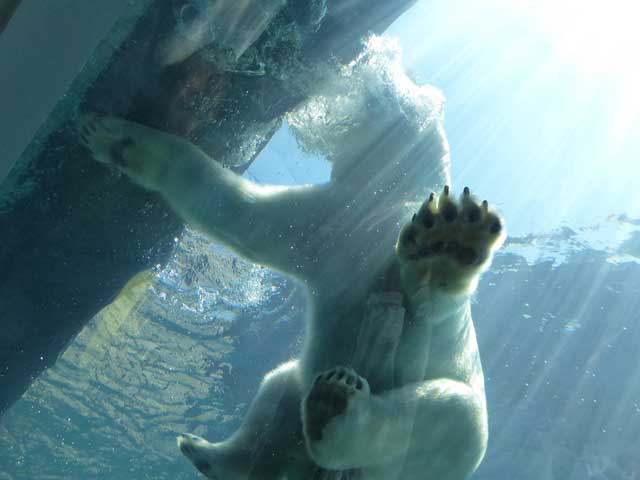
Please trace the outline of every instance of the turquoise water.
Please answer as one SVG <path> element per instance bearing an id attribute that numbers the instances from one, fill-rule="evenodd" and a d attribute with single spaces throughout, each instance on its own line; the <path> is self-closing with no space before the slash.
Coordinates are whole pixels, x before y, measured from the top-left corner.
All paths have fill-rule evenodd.
<path id="1" fill-rule="evenodd" d="M 232 267 L 230 252 L 213 247 L 192 231 L 182 242 L 173 260 L 135 294 L 135 305 L 130 312 L 104 313 L 91 321 L 52 369 L 43 374 L 2 419 L 0 441 L 0 479 L 46 478 L 55 479 L 95 478 L 186 479 L 198 477 L 175 447 L 175 432 L 192 431 L 213 439 L 227 437 L 237 426 L 265 371 L 296 354 L 301 337 L 304 297 L 299 286 L 240 261 Z M 640 374 L 633 362 L 640 334 L 637 312 L 640 306 L 640 229 L 625 219 L 612 219 L 584 232 L 557 231 L 547 235 L 513 238 L 482 281 L 473 307 L 485 372 L 492 435 L 489 450 L 475 478 L 568 479 L 632 479 L 637 463 Z M 595 230 L 623 234 L 626 239 L 612 249 L 602 249 L 591 233 Z M 206 254 L 208 268 L 199 269 L 191 286 L 185 283 L 185 273 L 201 261 Z"/>
<path id="2" fill-rule="evenodd" d="M 633 480 L 640 476 L 640 370 L 636 365 L 640 331 L 640 199 L 637 187 L 640 122 L 635 93 L 627 90 L 627 79 L 638 75 L 632 59 L 584 68 L 582 52 L 558 53 L 558 35 L 529 10 L 517 10 L 497 0 L 480 9 L 470 2 L 421 2 L 393 23 L 387 33 L 403 49 L 405 67 L 416 82 L 435 84 L 446 95 L 446 127 L 452 152 L 452 176 L 456 189 L 466 184 L 495 201 L 506 217 L 510 236 L 490 271 L 484 275 L 472 306 L 485 373 L 492 437 L 486 457 L 473 479 L 572 480 Z M 236 429 L 265 372 L 295 355 L 300 350 L 305 304 L 304 290 L 294 282 L 243 261 L 190 229 L 175 238 L 167 264 L 155 264 L 128 284 L 113 303 L 90 320 L 51 367 L 35 379 L 27 391 L 0 419 L 0 480 L 56 479 L 193 479 L 199 476 L 176 448 L 175 435 L 186 430 L 214 440 L 225 438 Z M 294 184 L 327 182 L 331 171 L 321 154 L 302 150 L 287 121 L 256 128 L 254 138 L 272 138 L 244 175 L 261 183 Z M 125 104 L 126 92 L 111 93 L 105 84 L 93 83 L 87 69 L 43 124 L 47 125 L 28 146 L 27 153 L 82 100 L 73 93 L 85 83 Z M 248 58 L 226 69 L 249 77 L 262 70 L 249 49 Z M 250 158 L 264 147 L 256 140 L 241 147 Z M 127 36 L 116 28 L 109 34 L 114 43 Z M 106 54 L 104 43 L 92 61 Z"/>

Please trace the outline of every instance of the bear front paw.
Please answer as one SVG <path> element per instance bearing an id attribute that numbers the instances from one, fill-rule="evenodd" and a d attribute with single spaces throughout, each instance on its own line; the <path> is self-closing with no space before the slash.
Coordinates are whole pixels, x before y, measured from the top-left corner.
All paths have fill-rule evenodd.
<path id="1" fill-rule="evenodd" d="M 348 460 L 358 446 L 354 444 L 363 425 L 368 417 L 370 390 L 368 382 L 351 368 L 345 367 L 336 367 L 320 374 L 316 377 L 312 386 L 302 405 L 303 428 L 309 453 L 317 464 L 328 469 L 341 469 L 348 465 Z"/>
<path id="2" fill-rule="evenodd" d="M 345 415 L 355 408 L 359 401 L 369 397 L 370 391 L 368 382 L 349 367 L 336 367 L 320 374 L 316 377 L 309 393 L 304 401 L 304 416 L 303 420 L 306 437 L 313 441 L 319 441 L 323 439 L 323 433 L 330 422 L 340 416 Z"/>
<path id="3" fill-rule="evenodd" d="M 216 461 L 212 444 L 202 438 L 192 434 L 182 434 L 177 437 L 177 443 L 180 450 L 204 476 L 212 480 L 218 480 L 221 478 L 216 471 Z"/>
<path id="4" fill-rule="evenodd" d="M 159 131 L 120 118 L 104 116 L 89 113 L 81 116 L 77 123 L 77 129 L 80 142 L 96 161 L 114 167 L 144 188 L 155 191 L 160 190 L 160 180 L 166 176 L 172 160 L 179 156 L 185 147 L 180 148 L 180 143 L 178 139 Z"/>
<path id="5" fill-rule="evenodd" d="M 77 128 L 80 142 L 92 155 L 96 161 L 106 164 L 112 164 L 118 168 L 122 169 L 127 167 L 126 150 L 134 144 L 133 138 L 127 134 L 123 127 L 125 124 L 120 122 L 116 119 L 95 114 L 83 114 L 78 121 Z"/>
<path id="6" fill-rule="evenodd" d="M 458 200 L 450 195 L 449 187 L 445 186 L 444 191 L 438 196 L 434 193 L 424 202 L 418 212 L 402 230 L 397 245 L 397 254 L 404 268 L 412 271 L 415 281 L 426 281 L 433 286 L 459 290 L 464 289 L 474 282 L 472 278 L 488 267 L 493 252 L 499 248 L 505 237 L 504 222 L 498 213 L 491 210 L 487 201 L 477 202 L 467 186 Z"/>

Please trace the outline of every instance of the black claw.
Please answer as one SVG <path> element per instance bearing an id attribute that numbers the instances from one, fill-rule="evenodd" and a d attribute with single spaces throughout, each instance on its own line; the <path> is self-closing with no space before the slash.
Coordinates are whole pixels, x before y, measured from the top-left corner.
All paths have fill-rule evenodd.
<path id="1" fill-rule="evenodd" d="M 411 222 L 415 222 L 416 216 L 415 212 L 412 217 Z"/>
<path id="2" fill-rule="evenodd" d="M 465 186 L 463 190 L 463 194 L 468 196 L 469 194 L 470 196 L 470 190 L 468 186 Z"/>
<path id="3" fill-rule="evenodd" d="M 433 202 L 435 198 L 435 193 L 433 192 L 431 192 L 428 199 L 428 202 Z"/>
<path id="4" fill-rule="evenodd" d="M 483 200 L 482 205 L 485 210 L 488 209 L 488 202 L 487 200 Z"/>
<path id="5" fill-rule="evenodd" d="M 446 185 L 444 187 L 444 195 L 447 196 L 449 195 L 449 187 L 450 186 Z"/>

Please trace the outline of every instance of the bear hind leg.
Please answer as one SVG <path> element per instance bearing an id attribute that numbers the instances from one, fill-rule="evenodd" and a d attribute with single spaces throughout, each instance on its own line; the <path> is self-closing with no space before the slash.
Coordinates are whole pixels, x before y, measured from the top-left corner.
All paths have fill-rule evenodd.
<path id="1" fill-rule="evenodd" d="M 203 475 L 210 479 L 221 480 L 274 480 L 284 478 L 298 478 L 297 472 L 304 472 L 313 467 L 304 446 L 300 416 L 295 414 L 300 411 L 300 386 L 297 370 L 297 362 L 289 362 L 277 368 L 265 377 L 239 429 L 226 440 L 218 443 L 211 443 L 195 435 L 183 434 L 178 437 L 178 445 L 181 451 Z"/>

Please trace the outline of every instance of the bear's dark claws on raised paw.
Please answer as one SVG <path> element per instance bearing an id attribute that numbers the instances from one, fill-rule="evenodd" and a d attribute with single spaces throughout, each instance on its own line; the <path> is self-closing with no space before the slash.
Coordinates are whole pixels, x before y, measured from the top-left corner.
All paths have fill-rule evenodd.
<path id="1" fill-rule="evenodd" d="M 504 236 L 503 224 L 498 214 L 491 211 L 487 199 L 480 202 L 473 197 L 469 188 L 465 187 L 459 199 L 454 198 L 448 186 L 445 186 L 439 198 L 432 193 L 402 232 L 399 242 L 399 255 L 409 260 L 448 258 L 465 267 L 481 266 L 490 257 L 491 251 L 499 246 L 500 236 Z"/>

